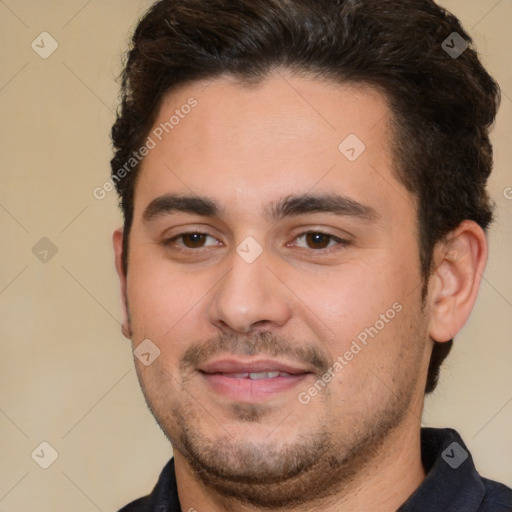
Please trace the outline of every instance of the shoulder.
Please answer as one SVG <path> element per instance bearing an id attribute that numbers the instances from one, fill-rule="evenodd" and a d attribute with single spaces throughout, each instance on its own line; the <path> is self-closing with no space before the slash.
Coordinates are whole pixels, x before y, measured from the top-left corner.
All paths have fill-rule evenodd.
<path id="1" fill-rule="evenodd" d="M 156 484 L 151 493 L 146 496 L 137 499 L 124 506 L 117 512 L 180 512 L 179 498 L 178 497 L 174 463 L 174 459 L 171 458 L 162 471 Z"/>
<path id="2" fill-rule="evenodd" d="M 150 495 L 137 499 L 128 504 L 119 510 L 118 512 L 147 512 L 149 509 L 149 505 Z"/>
<path id="3" fill-rule="evenodd" d="M 482 512 L 512 512 L 512 489 L 501 483 L 484 478 L 481 478 L 482 482 L 485 488 L 485 493 L 481 508 Z"/>
<path id="4" fill-rule="evenodd" d="M 477 470 L 470 452 L 458 432 L 450 428 L 435 428 L 423 427 L 421 431 L 422 461 L 426 474 L 425 479 L 399 510 L 401 512 L 437 512 L 441 511 L 482 512 L 512 512 L 512 489 L 501 483 L 482 477 Z"/>

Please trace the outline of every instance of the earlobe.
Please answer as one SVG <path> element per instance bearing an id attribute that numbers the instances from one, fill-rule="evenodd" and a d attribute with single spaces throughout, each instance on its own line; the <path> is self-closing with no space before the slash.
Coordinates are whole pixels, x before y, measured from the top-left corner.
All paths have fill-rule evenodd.
<path id="1" fill-rule="evenodd" d="M 129 317 L 127 299 L 127 277 L 124 271 L 123 264 L 123 228 L 119 228 L 113 232 L 113 243 L 115 255 L 115 265 L 120 281 L 121 295 L 123 312 L 122 333 L 126 338 L 131 339 L 132 334 Z"/>
<path id="2" fill-rule="evenodd" d="M 430 279 L 429 293 L 430 309 L 430 337 L 438 342 L 445 342 L 453 338 L 465 324 L 474 305 L 487 259 L 487 241 L 483 229 L 473 221 L 464 221 L 434 248 L 435 269 Z"/>

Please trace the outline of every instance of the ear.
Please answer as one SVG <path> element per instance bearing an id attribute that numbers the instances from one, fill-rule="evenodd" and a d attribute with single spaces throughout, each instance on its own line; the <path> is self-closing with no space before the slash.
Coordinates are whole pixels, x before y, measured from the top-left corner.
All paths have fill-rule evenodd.
<path id="1" fill-rule="evenodd" d="M 431 278 L 429 289 L 430 315 L 429 333 L 432 339 L 438 342 L 450 341 L 461 329 L 467 320 L 476 300 L 482 276 L 487 260 L 488 251 L 485 233 L 479 225 L 473 221 L 465 220 L 441 242 L 437 244 L 434 250 L 435 269 Z"/>
<path id="2" fill-rule="evenodd" d="M 123 256 L 123 228 L 119 228 L 113 232 L 113 243 L 115 255 L 115 265 L 120 280 L 123 314 L 122 333 L 126 338 L 131 339 L 132 334 L 127 304 L 127 277 L 124 271 L 122 262 Z"/>

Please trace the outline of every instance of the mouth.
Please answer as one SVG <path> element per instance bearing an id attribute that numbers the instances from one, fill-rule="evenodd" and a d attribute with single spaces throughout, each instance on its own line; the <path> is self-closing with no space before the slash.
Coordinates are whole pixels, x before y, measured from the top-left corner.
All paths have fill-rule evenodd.
<path id="1" fill-rule="evenodd" d="M 284 393 L 293 389 L 314 373 L 311 369 L 280 361 L 272 360 L 257 360 L 253 358 L 243 360 L 230 358 L 213 361 L 200 366 L 198 370 L 208 389 L 231 400 L 247 403 L 256 403 Z"/>
<path id="2" fill-rule="evenodd" d="M 244 379 L 259 380 L 266 379 L 270 379 L 278 377 L 290 377 L 292 374 L 286 372 L 276 371 L 269 371 L 267 372 L 251 372 L 229 373 L 223 372 L 218 374 L 229 378 Z"/>

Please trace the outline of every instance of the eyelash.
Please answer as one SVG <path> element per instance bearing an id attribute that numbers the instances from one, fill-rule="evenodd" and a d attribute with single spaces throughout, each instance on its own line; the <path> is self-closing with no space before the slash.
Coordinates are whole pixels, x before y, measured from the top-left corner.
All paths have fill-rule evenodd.
<path id="1" fill-rule="evenodd" d="M 321 235 L 328 238 L 332 241 L 336 241 L 337 245 L 321 249 L 312 249 L 301 247 L 300 248 L 305 250 L 309 250 L 315 253 L 325 254 L 329 254 L 332 252 L 341 249 L 336 249 L 337 246 L 346 247 L 350 245 L 349 241 L 325 232 L 312 230 L 314 231 L 307 231 L 299 234 L 298 236 L 294 237 L 294 242 L 306 235 L 310 234 Z M 190 248 L 182 247 L 184 246 L 175 245 L 175 241 L 187 235 L 203 235 L 215 238 L 207 233 L 196 231 L 187 231 L 179 234 L 169 239 L 163 241 L 163 245 L 174 249 L 181 252 L 195 252 L 208 247 Z"/>

